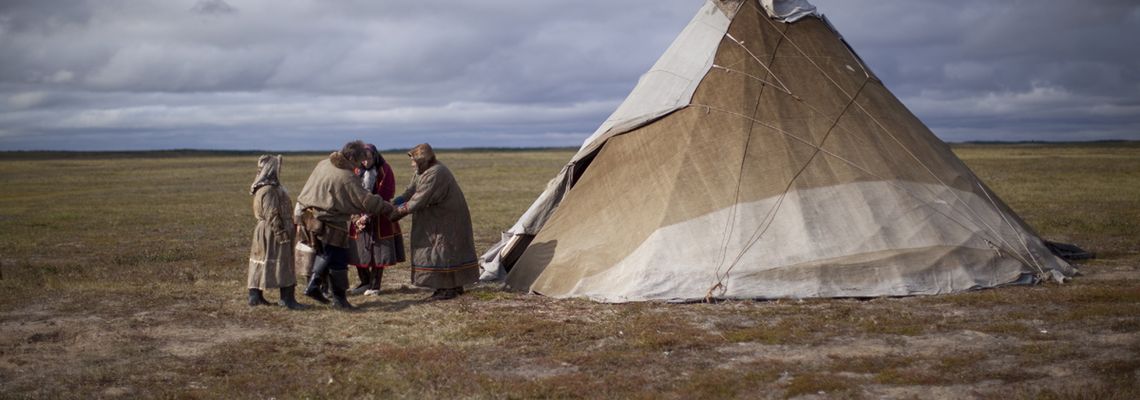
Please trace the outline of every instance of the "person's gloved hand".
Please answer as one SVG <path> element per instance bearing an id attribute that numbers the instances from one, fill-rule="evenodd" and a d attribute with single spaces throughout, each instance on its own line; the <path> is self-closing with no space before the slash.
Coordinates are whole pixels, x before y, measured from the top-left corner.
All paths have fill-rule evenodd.
<path id="1" fill-rule="evenodd" d="M 403 218 L 409 214 L 407 207 L 397 207 L 389 216 L 390 221 L 396 222 Z"/>
<path id="2" fill-rule="evenodd" d="M 397 196 L 392 200 L 392 204 L 398 207 L 402 205 L 407 201 L 401 197 L 403 196 Z"/>

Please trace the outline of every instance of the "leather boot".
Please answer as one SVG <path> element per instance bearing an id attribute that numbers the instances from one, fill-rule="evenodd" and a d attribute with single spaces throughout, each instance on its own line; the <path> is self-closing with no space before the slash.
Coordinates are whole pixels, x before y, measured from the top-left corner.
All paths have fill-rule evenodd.
<path id="1" fill-rule="evenodd" d="M 292 285 L 287 287 L 283 287 L 279 289 L 280 295 L 279 305 L 286 307 L 291 310 L 301 310 L 307 308 L 306 306 L 297 302 L 294 295 L 296 285 Z"/>
<path id="2" fill-rule="evenodd" d="M 369 289 L 371 284 L 372 276 L 371 272 L 369 268 L 357 267 L 357 271 L 360 282 L 359 285 L 352 289 L 350 292 L 351 295 L 360 295 L 364 293 Z"/>
<path id="3" fill-rule="evenodd" d="M 448 300 L 456 298 L 459 294 L 458 289 L 454 288 L 445 289 L 440 295 L 439 300 Z"/>
<path id="4" fill-rule="evenodd" d="M 249 288 L 249 297 L 248 302 L 250 306 L 271 305 L 263 296 L 262 291 L 259 289 Z"/>
<path id="5" fill-rule="evenodd" d="M 348 279 L 348 270 L 333 270 L 329 272 L 332 285 L 332 304 L 334 308 L 345 310 L 351 310 L 355 308 L 348 302 L 346 294 L 349 282 Z"/>
<path id="6" fill-rule="evenodd" d="M 377 268 L 372 271 L 372 279 L 369 288 L 364 293 L 364 295 L 369 296 L 378 296 L 380 293 L 382 278 L 384 272 L 384 268 Z"/>
<path id="7" fill-rule="evenodd" d="M 328 270 L 327 262 L 325 262 L 319 257 L 318 257 L 313 268 L 311 277 L 303 294 L 320 303 L 325 304 L 329 304 L 330 300 L 322 294 L 321 283 L 325 280 Z"/>

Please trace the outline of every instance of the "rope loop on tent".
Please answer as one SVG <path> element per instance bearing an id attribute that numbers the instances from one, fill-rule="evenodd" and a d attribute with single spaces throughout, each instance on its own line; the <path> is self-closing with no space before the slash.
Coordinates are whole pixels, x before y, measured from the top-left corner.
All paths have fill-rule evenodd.
<path id="1" fill-rule="evenodd" d="M 720 289 L 720 295 L 725 294 L 727 289 L 719 280 L 715 285 L 708 289 L 705 296 L 704 301 L 706 303 L 715 303 L 717 296 L 712 293 L 718 289 Z"/>
<path id="2" fill-rule="evenodd" d="M 1001 247 L 989 240 L 984 240 L 989 247 L 995 252 L 997 258 L 1002 258 L 1003 254 L 1001 250 Z"/>
<path id="3" fill-rule="evenodd" d="M 791 94 L 790 90 L 769 67 L 754 54 L 748 47 L 744 45 L 744 42 L 737 39 L 727 32 L 724 36 L 731 40 L 744 50 L 744 51 L 773 77 L 785 93 Z"/>
<path id="4" fill-rule="evenodd" d="M 799 99 L 798 96 L 796 96 L 789 91 L 788 91 L 786 87 L 776 86 L 776 84 L 772 83 L 760 78 L 742 71 L 729 68 L 714 64 L 712 67 L 713 69 L 720 70 L 730 73 L 734 73 L 742 75 L 759 82 L 766 86 L 772 87 L 794 98 Z M 774 73 L 772 76 L 775 77 Z"/>

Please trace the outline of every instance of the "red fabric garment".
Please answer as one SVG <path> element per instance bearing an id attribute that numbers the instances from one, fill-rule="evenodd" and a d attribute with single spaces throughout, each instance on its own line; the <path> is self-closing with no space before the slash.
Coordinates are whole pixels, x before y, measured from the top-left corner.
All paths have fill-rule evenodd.
<path id="1" fill-rule="evenodd" d="M 349 224 L 350 235 L 354 240 L 350 249 L 355 253 L 350 255 L 350 264 L 359 268 L 373 268 L 384 269 L 405 260 L 403 245 L 402 231 L 398 223 L 391 222 L 385 215 L 371 215 L 366 226 L 362 227 L 364 236 L 355 223 Z M 378 196 L 386 201 L 390 201 L 395 196 L 396 186 L 395 176 L 390 166 L 385 163 L 378 163 L 379 167 L 369 173 L 376 173 L 376 182 L 373 187 L 368 188 L 368 192 Z M 357 176 L 363 176 L 364 171 L 356 170 Z"/>
<path id="2" fill-rule="evenodd" d="M 379 178 L 373 192 L 381 197 L 386 201 L 391 201 L 397 191 L 395 176 L 389 164 L 384 162 L 380 167 L 379 171 L 381 175 Z M 378 240 L 401 234 L 402 230 L 398 222 L 393 222 L 382 216 L 378 216 L 377 218 L 373 218 L 376 227 L 375 234 Z"/>

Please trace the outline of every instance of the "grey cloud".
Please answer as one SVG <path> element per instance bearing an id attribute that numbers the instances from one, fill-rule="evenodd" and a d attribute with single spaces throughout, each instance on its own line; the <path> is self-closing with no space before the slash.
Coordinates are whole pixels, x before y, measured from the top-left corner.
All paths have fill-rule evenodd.
<path id="1" fill-rule="evenodd" d="M 81 40 L 63 34 L 41 38 L 22 38 L 4 45 L 5 53 L 21 55 L 22 63 L 8 67 L 4 79 L 39 83 L 58 73 L 73 75 L 73 84 L 87 90 L 122 91 L 189 91 L 288 89 L 329 93 L 389 92 L 403 94 L 438 88 L 438 84 L 491 83 L 493 87 L 459 87 L 458 94 L 482 95 L 489 92 L 511 98 L 503 84 L 505 74 L 524 84 L 596 78 L 617 68 L 635 77 L 648 62 L 643 61 L 627 68 L 630 45 L 651 36 L 654 45 L 633 48 L 643 60 L 652 60 L 680 28 L 685 18 L 677 18 L 677 26 L 663 34 L 647 25 L 648 19 L 627 11 L 637 7 L 600 7 L 614 13 L 602 19 L 582 11 L 592 9 L 559 2 L 367 2 L 351 8 L 342 3 L 301 3 L 297 8 L 282 7 L 280 2 L 250 2 L 241 6 L 249 12 L 223 19 L 200 19 L 182 14 L 178 4 L 97 11 Z M 621 27 L 630 44 L 613 49 L 615 27 Z M 43 48 L 63 49 L 78 56 L 43 55 Z M 219 4 L 198 2 L 193 9 L 213 9 L 202 4 Z"/>
<path id="2" fill-rule="evenodd" d="M 76 149 L 155 148 L 173 147 L 307 149 L 328 147 L 327 143 L 363 134 L 387 146 L 434 140 L 441 146 L 577 145 L 612 111 L 701 5 L 702 1 L 533 1 L 353 0 L 349 1 L 197 0 L 164 1 L 118 0 L 8 0 L 0 8 L 0 142 L 0 149 L 72 147 Z M 1057 0 L 1034 2 L 870 0 L 814 0 L 888 86 L 938 133 L 949 140 L 1000 139 L 1038 135 L 1052 139 L 1137 138 L 1140 61 L 1131 38 L 1140 35 L 1140 7 L 1129 1 L 1070 2 Z"/>
<path id="3" fill-rule="evenodd" d="M 817 0 L 818 4 L 893 91 L 936 131 L 949 139 L 1023 140 L 1036 134 L 1042 140 L 1074 140 L 1114 138 L 1140 139 L 1140 131 L 1132 130 L 1140 121 L 1140 114 L 1133 105 L 1140 96 L 1140 57 L 1131 38 L 1140 37 L 1140 3 L 1116 0 L 1074 2 L 1057 0 L 997 2 L 977 0 L 954 2 L 919 2 L 892 0 L 884 2 Z"/>
<path id="4" fill-rule="evenodd" d="M 78 3 L 48 0 L 6 0 L 0 3 L 0 32 L 2 37 L 14 34 L 49 34 L 87 24 L 94 11 L 83 2 Z"/>
<path id="5" fill-rule="evenodd" d="M 200 0 L 190 8 L 191 11 L 199 14 L 210 15 L 220 15 L 231 14 L 237 12 L 237 9 L 228 4 L 222 0 Z"/>

